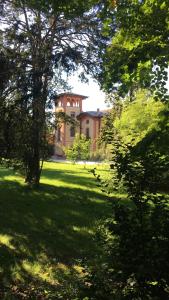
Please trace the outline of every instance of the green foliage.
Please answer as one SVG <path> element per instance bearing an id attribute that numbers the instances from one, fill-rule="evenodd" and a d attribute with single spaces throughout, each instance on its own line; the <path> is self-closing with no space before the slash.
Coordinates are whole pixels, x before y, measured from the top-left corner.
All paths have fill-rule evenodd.
<path id="1" fill-rule="evenodd" d="M 110 145 L 106 145 L 105 143 L 98 141 L 96 150 L 95 151 L 91 151 L 90 154 L 90 160 L 93 161 L 110 161 L 111 159 L 111 149 Z"/>
<path id="2" fill-rule="evenodd" d="M 84 136 L 86 135 L 80 134 L 76 134 L 73 144 L 71 147 L 65 149 L 65 151 L 67 159 L 71 160 L 71 161 L 75 162 L 78 160 L 88 160 L 90 156 L 90 147 L 91 141 Z"/>
<path id="3" fill-rule="evenodd" d="M 109 97 L 108 101 L 113 105 L 112 109 L 109 110 L 104 116 L 102 120 L 102 123 L 100 137 L 100 143 L 103 144 L 101 143 L 108 145 L 106 144 L 111 144 L 112 141 L 117 131 L 114 125 L 114 122 L 116 118 L 120 118 L 121 113 L 122 109 L 122 102 L 120 98 L 115 96 L 114 100 L 113 98 L 112 100 L 112 95 L 107 96 Z"/>
<path id="4" fill-rule="evenodd" d="M 3 51 L 0 51 L 0 70 L 1 70 L 0 75 L 0 96 L 1 96 L 10 78 L 12 74 L 12 64 L 9 59 L 9 57 L 7 57 Z M 0 43 L 0 50 L 1 50 L 2 45 L 1 47 L 1 40 Z"/>
<path id="5" fill-rule="evenodd" d="M 164 109 L 164 105 L 160 102 L 155 101 L 151 95 L 148 91 L 140 90 L 136 94 L 132 102 L 130 103 L 125 103 L 122 111 L 121 116 L 114 121 L 114 126 L 116 130 L 122 138 L 125 144 L 126 143 L 136 144 L 140 141 L 150 132 L 154 129 L 158 129 L 158 124 L 161 119 L 161 113 Z"/>
<path id="6" fill-rule="evenodd" d="M 125 204 L 112 198 L 112 217 L 106 220 L 105 224 L 100 225 L 97 236 L 101 252 L 100 256 L 96 256 L 94 261 L 88 261 L 86 265 L 86 270 L 87 276 L 86 281 L 90 282 L 89 288 L 85 290 L 92 300 L 99 299 L 115 299 L 119 300 L 124 299 L 147 299 L 168 299 L 169 295 L 169 265 L 167 262 L 169 243 L 169 205 L 167 196 L 158 192 L 164 183 L 163 174 L 168 171 L 169 165 L 169 156 L 162 156 L 152 144 L 147 145 L 146 152 L 137 152 L 135 146 L 125 145 L 119 137 L 114 144 L 111 168 L 115 171 L 116 177 L 112 178 L 114 186 L 122 182 L 128 195 L 128 200 Z M 102 183 L 101 177 L 96 174 L 98 182 Z M 103 185 L 104 190 L 108 190 L 105 185 Z"/>
<path id="7" fill-rule="evenodd" d="M 84 12 L 91 8 L 91 6 L 95 4 L 98 1 L 94 0 L 88 0 L 84 5 L 84 1 L 82 0 L 77 0 L 79 1 L 74 0 L 70 2 L 69 0 L 56 0 L 58 1 L 52 0 L 47 0 L 49 1 L 41 0 L 27 0 L 23 2 L 26 3 L 27 7 L 31 8 L 32 9 L 40 10 L 44 13 L 49 13 L 49 9 L 51 9 L 56 13 L 63 13 L 67 16 L 69 17 L 82 16 Z M 18 1 L 15 1 L 16 5 L 20 6 L 20 1 L 16 0 Z"/>
<path id="8" fill-rule="evenodd" d="M 169 159 L 168 148 L 169 144 L 168 123 L 168 106 L 154 101 L 149 95 L 148 97 L 142 92 L 138 92 L 135 101 L 131 103 L 126 101 L 124 110 L 123 110 L 119 119 L 112 122 L 112 128 L 116 127 L 116 134 L 112 135 L 112 161 L 110 165 L 111 171 L 111 182 L 103 180 L 96 169 L 92 170 L 103 190 L 109 193 L 113 190 L 118 190 L 121 185 L 127 194 L 127 198 L 126 202 L 118 201 L 112 198 L 112 217 L 107 220 L 98 227 L 98 233 L 96 236 L 102 254 L 95 256 L 94 262 L 89 260 L 86 264 L 86 281 L 90 283 L 84 290 L 91 300 L 129 299 L 138 300 L 144 299 L 146 300 L 155 299 L 157 300 L 169 298 L 169 265 L 167 261 L 169 245 L 169 200 L 164 191 L 168 191 L 169 169 Z"/>
<path id="9" fill-rule="evenodd" d="M 168 130 L 168 110 L 166 106 L 160 102 L 155 101 L 149 91 L 141 90 L 136 92 L 132 102 L 129 101 L 128 96 L 124 101 L 123 105 L 120 103 L 113 108 L 110 113 L 104 117 L 101 137 L 101 141 L 109 145 L 112 153 L 113 150 L 113 157 L 109 160 L 113 161 L 119 159 L 119 164 L 122 168 L 121 173 L 121 182 L 118 181 L 117 170 L 114 168 L 110 171 L 112 178 L 106 182 L 102 181 L 101 184 L 104 185 L 106 190 L 110 192 L 113 190 L 121 190 L 124 185 L 124 177 L 123 170 L 128 169 L 130 174 L 130 164 L 126 155 L 127 152 L 130 151 L 130 147 L 133 147 L 133 159 L 139 160 L 138 165 L 144 161 L 150 164 L 146 167 L 152 169 L 152 156 L 156 157 L 157 162 L 155 162 L 156 168 L 155 174 L 159 175 L 154 184 L 156 184 L 159 188 L 160 186 L 166 189 L 169 174 L 167 170 L 169 137 Z M 146 174 L 148 186 L 151 182 L 151 179 Z M 126 162 L 122 165 L 121 159 L 126 156 Z M 160 163 L 164 163 L 163 167 L 160 167 Z M 126 186 L 122 189 L 126 190 Z"/>
<path id="10" fill-rule="evenodd" d="M 90 263 L 86 269 L 87 277 L 84 279 L 91 284 L 84 290 L 91 300 L 108 300 L 115 299 L 119 300 L 126 299 L 140 300 L 143 299 L 147 300 L 154 299 L 159 300 L 164 299 L 168 299 L 169 295 L 169 278 L 168 274 L 169 266 L 168 262 L 169 230 L 169 213 L 168 202 L 164 200 L 164 197 L 158 195 L 149 199 L 149 202 L 145 205 L 141 215 L 139 208 L 129 203 L 125 205 L 115 201 L 113 205 L 113 214 L 112 218 L 103 223 L 98 226 L 97 242 L 102 252 L 100 256 L 95 257 L 95 261 Z"/>
<path id="11" fill-rule="evenodd" d="M 124 95 L 130 91 L 131 95 L 133 90 L 138 87 L 149 87 L 156 91 L 156 96 L 163 100 L 168 100 L 166 84 L 167 80 L 167 70 L 169 58 L 168 51 L 169 20 L 168 1 L 158 0 L 160 1 L 152 0 L 141 1 L 135 0 L 127 0 L 113 1 L 109 0 L 104 2 L 102 8 L 101 17 L 103 21 L 103 34 L 108 38 L 109 42 L 102 45 L 102 51 L 99 52 L 101 56 L 101 72 L 97 74 L 103 88 L 108 92 L 117 90 Z"/>

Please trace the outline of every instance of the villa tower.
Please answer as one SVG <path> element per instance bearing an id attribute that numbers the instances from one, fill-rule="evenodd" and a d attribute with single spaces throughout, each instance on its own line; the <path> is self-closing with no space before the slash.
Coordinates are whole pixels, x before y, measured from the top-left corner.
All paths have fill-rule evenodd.
<path id="1" fill-rule="evenodd" d="M 86 111 L 84 112 L 82 108 L 82 101 L 88 97 L 72 93 L 62 93 L 56 97 L 55 104 L 55 112 L 63 112 L 74 119 L 79 122 L 79 126 L 75 128 L 71 125 L 63 123 L 56 129 L 55 134 L 55 140 L 54 145 L 55 147 L 54 154 L 63 158 L 64 154 L 64 147 L 69 147 L 73 144 L 74 138 L 76 133 L 83 134 L 91 140 L 91 152 L 94 152 L 97 148 L 97 141 L 100 133 L 101 125 L 101 120 L 103 116 L 106 112 L 103 112 L 98 109 L 95 111 Z"/>
<path id="2" fill-rule="evenodd" d="M 88 97 L 80 95 L 71 93 L 63 93 L 59 95 L 58 95 L 55 101 L 55 111 L 58 112 L 63 112 L 75 119 L 77 120 L 77 116 L 82 112 L 82 100 L 86 99 Z M 76 129 L 72 126 L 68 124 L 63 123 L 56 131 L 55 134 L 55 142 L 56 140 L 55 147 L 55 153 L 59 156 L 63 156 L 63 152 L 62 148 L 71 146 L 73 143 L 75 135 L 75 133 L 80 133 L 80 126 L 77 126 Z"/>

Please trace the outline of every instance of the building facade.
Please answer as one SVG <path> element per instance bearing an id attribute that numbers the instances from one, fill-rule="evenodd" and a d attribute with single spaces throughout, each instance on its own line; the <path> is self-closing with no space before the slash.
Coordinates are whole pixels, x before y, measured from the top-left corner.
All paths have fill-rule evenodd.
<path id="1" fill-rule="evenodd" d="M 104 114 L 104 113 L 98 110 L 96 111 L 89 111 L 83 112 L 83 101 L 87 98 L 86 96 L 70 93 L 63 93 L 58 95 L 55 101 L 55 113 L 61 112 L 65 112 L 64 113 L 78 121 L 78 125 L 75 127 L 69 124 L 63 123 L 59 125 L 55 132 L 55 155 L 60 156 L 60 157 L 64 156 L 64 147 L 70 147 L 73 143 L 76 133 L 83 134 L 87 137 L 91 139 L 91 151 L 95 151 L 97 147 L 97 140 L 99 136 L 101 125 L 101 120 Z"/>

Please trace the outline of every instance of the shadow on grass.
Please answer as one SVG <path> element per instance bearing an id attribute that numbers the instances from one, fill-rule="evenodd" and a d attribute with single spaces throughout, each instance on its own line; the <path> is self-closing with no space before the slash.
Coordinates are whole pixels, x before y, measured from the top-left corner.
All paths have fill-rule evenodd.
<path id="1" fill-rule="evenodd" d="M 88 178 L 90 175 L 89 175 L 90 171 L 86 170 L 88 173 L 89 176 L 84 176 L 84 170 L 80 171 L 81 170 L 72 171 L 74 170 L 63 170 L 49 169 L 45 168 L 45 172 L 42 173 L 42 178 L 44 178 L 52 180 L 56 180 L 56 179 L 65 183 L 72 184 L 74 185 L 75 184 L 81 185 L 90 188 L 95 188 L 96 186 L 96 181 L 92 175 L 89 181 L 89 178 Z"/>
<path id="2" fill-rule="evenodd" d="M 17 182 L 9 181 L 3 181 L 0 187 L 0 270 L 0 278 L 3 287 L 19 280 L 23 280 L 27 281 L 36 280 L 48 286 L 53 284 L 46 281 L 43 276 L 39 277 L 40 270 L 36 274 L 36 270 L 31 269 L 37 264 L 41 266 L 43 274 L 48 267 L 55 271 L 57 264 L 64 264 L 72 266 L 74 259 L 79 259 L 91 256 L 97 249 L 93 240 L 93 229 L 96 221 L 109 214 L 111 211 L 109 202 L 106 196 L 95 191 L 87 191 L 79 188 L 61 187 L 57 187 L 52 185 L 42 184 L 39 190 L 31 190 L 21 185 Z M 82 177 L 79 182 L 82 184 L 87 184 L 87 178 Z M 2 177 L 8 175 L 9 171 L 4 170 Z M 66 179 L 72 182 L 74 178 L 70 178 L 66 174 Z M 55 176 L 57 172 L 53 172 L 51 176 Z M 59 171 L 59 178 L 62 177 Z M 22 299 L 17 295 L 17 299 Z"/>

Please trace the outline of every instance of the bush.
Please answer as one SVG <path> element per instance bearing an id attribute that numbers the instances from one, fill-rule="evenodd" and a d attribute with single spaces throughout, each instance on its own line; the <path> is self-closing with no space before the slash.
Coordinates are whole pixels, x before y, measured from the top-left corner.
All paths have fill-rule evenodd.
<path id="1" fill-rule="evenodd" d="M 113 160 L 111 166 L 114 177 L 112 179 L 115 190 L 122 181 L 128 195 L 127 202 L 122 204 L 122 201 L 112 200 L 113 204 L 113 210 L 112 217 L 99 226 L 97 235 L 98 247 L 100 247 L 100 255 L 96 257 L 94 261 L 87 262 L 86 268 L 88 288 L 84 289 L 89 298 L 93 300 L 109 300 L 114 299 L 120 300 L 124 299 L 129 300 L 153 300 L 169 299 L 169 264 L 168 260 L 169 252 L 169 201 L 166 196 L 158 192 L 164 181 L 163 176 L 168 170 L 169 163 L 169 159 L 168 155 L 162 155 L 156 146 L 156 141 L 160 133 L 154 130 L 143 139 L 141 144 L 134 145 L 126 144 L 119 138 L 113 143 Z M 164 121 L 158 125 L 162 128 Z M 102 183 L 99 176 L 98 181 Z M 106 187 L 104 182 L 104 189 Z"/>
<path id="2" fill-rule="evenodd" d="M 101 251 L 100 256 L 96 257 L 94 262 L 88 262 L 86 268 L 87 276 L 86 281 L 91 283 L 86 291 L 90 299 L 104 300 L 119 299 L 136 299 L 140 300 L 157 299 L 169 299 L 169 263 L 168 258 L 169 250 L 169 211 L 168 202 L 161 195 L 151 196 L 150 201 L 142 207 L 142 211 L 136 206 L 131 203 L 127 205 L 121 204 L 118 202 L 113 203 L 113 216 L 98 227 L 98 232 L 96 236 L 98 245 Z"/>
<path id="3" fill-rule="evenodd" d="M 67 159 L 72 160 L 70 161 L 76 162 L 78 160 L 88 160 L 90 156 L 90 140 L 86 138 L 83 134 L 79 135 L 80 134 L 76 134 L 73 144 L 71 147 L 65 149 L 65 151 Z"/>

